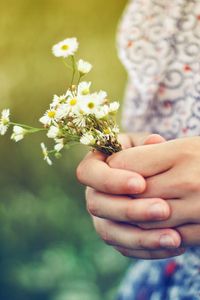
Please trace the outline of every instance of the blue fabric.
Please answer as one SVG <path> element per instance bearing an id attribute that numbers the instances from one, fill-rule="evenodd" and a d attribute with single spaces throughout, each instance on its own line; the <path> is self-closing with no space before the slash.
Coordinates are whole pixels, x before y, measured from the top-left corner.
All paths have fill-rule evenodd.
<path id="1" fill-rule="evenodd" d="M 131 266 L 123 282 L 116 300 L 200 300 L 200 270 L 199 263 L 196 259 L 192 249 L 189 252 L 178 258 L 153 261 L 147 261 L 141 260 Z M 188 260 L 189 253 L 191 254 Z"/>

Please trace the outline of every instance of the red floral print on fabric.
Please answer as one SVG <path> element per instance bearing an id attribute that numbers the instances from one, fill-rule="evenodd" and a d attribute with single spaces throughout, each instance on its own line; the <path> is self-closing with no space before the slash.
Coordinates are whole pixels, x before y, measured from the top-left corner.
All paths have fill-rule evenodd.
<path id="1" fill-rule="evenodd" d="M 170 276 L 174 274 L 176 270 L 178 265 L 177 264 L 175 261 L 170 261 L 165 267 L 165 274 L 166 276 Z"/>

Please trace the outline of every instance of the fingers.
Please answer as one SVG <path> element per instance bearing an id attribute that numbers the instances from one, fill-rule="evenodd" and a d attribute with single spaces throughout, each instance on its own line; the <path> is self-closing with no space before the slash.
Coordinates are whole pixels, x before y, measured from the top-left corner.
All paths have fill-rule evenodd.
<path id="1" fill-rule="evenodd" d="M 113 169 L 108 166 L 105 162 L 105 155 L 97 151 L 89 153 L 86 157 L 79 165 L 77 169 L 77 177 L 79 181 L 83 184 L 91 187 L 102 192 L 114 194 L 123 194 L 140 193 L 145 191 L 146 185 L 144 178 L 140 175 L 136 173 L 130 171 L 118 169 Z"/>
<path id="2" fill-rule="evenodd" d="M 182 254 L 186 251 L 185 250 L 184 248 L 180 248 L 172 250 L 153 250 L 155 251 L 149 250 L 131 250 L 126 248 L 120 247 L 113 247 L 118 251 L 124 256 L 132 258 L 149 259 L 164 259 L 181 255 Z"/>
<path id="3" fill-rule="evenodd" d="M 119 134 L 118 137 L 118 139 L 121 144 L 123 149 L 125 149 L 129 148 L 133 146 L 132 143 L 132 141 L 129 135 L 127 134 Z"/>
<path id="4" fill-rule="evenodd" d="M 164 200 L 158 198 L 150 199 L 131 199 L 127 196 L 109 195 L 102 193 L 96 191 L 90 188 L 87 188 L 86 197 L 88 211 L 94 216 L 118 222 L 125 222 L 131 224 L 137 224 L 140 228 L 145 229 L 152 229 L 171 228 L 186 224 L 192 223 L 199 222 L 199 218 L 200 204 L 198 200 L 194 207 L 189 201 L 182 199 L 173 199 L 164 201 Z"/>
<path id="5" fill-rule="evenodd" d="M 144 133 L 133 133 L 119 134 L 118 137 L 119 141 L 122 145 L 123 150 L 124 149 L 127 149 L 131 147 L 139 146 L 144 145 L 161 143 L 166 141 L 163 137 L 157 134 L 150 134 L 146 132 L 142 132 Z"/>
<path id="6" fill-rule="evenodd" d="M 181 243 L 181 238 L 179 234 L 175 230 L 171 229 L 163 229 L 157 230 L 159 229 L 149 230 L 143 230 L 135 226 L 119 223 L 109 221 L 95 217 L 94 216 L 93 220 L 95 228 L 97 232 L 106 243 L 110 245 L 124 247 L 133 250 L 144 250 L 149 249 L 153 250 L 165 248 L 172 249 L 178 248 Z"/>
<path id="7" fill-rule="evenodd" d="M 165 171 L 170 169 L 174 164 L 176 160 L 176 153 L 174 149 L 175 145 L 169 142 L 160 143 L 155 145 L 147 145 L 135 147 L 123 150 L 108 157 L 107 162 L 111 168 L 115 168 L 128 170 L 136 172 L 140 174 L 145 177 L 149 177 Z"/>
<path id="8" fill-rule="evenodd" d="M 186 171 L 184 166 L 177 166 L 174 168 L 170 169 L 165 172 L 146 178 L 147 185 L 145 191 L 141 196 L 146 198 L 157 197 L 166 199 L 175 198 L 184 198 L 187 194 L 189 198 L 191 198 L 191 194 L 195 193 L 199 193 L 200 190 L 198 177 L 199 175 L 199 170 L 197 174 L 194 168 L 198 165 L 196 163 L 195 167 L 192 165 L 192 171 Z M 191 164 L 188 169 L 191 170 Z"/>
<path id="9" fill-rule="evenodd" d="M 137 133 L 128 133 L 127 136 L 129 136 L 131 143 L 131 147 L 140 146 L 144 144 L 144 140 L 145 140 L 151 135 L 147 132 L 141 132 L 143 133 L 139 132 L 140 133 L 135 132 Z"/>
<path id="10" fill-rule="evenodd" d="M 188 224 L 190 225 L 186 225 L 177 227 L 177 230 L 181 236 L 182 240 L 182 246 L 185 247 L 195 247 L 200 246 L 200 225 L 198 224 Z"/>
<path id="11" fill-rule="evenodd" d="M 179 181 L 182 176 L 182 175 L 178 176 L 177 171 L 176 169 L 176 174 L 171 168 L 170 170 L 148 178 L 146 178 L 146 187 L 145 192 L 137 196 L 136 194 L 135 198 L 141 197 L 142 198 L 152 198 L 157 197 L 165 199 L 176 198 L 181 198 L 186 192 L 186 187 L 184 187 L 180 188 L 180 184 Z"/>
<path id="12" fill-rule="evenodd" d="M 155 134 L 150 134 L 152 135 L 148 135 L 143 141 L 144 142 L 140 144 L 142 145 L 156 144 L 161 143 L 166 142 L 166 141 L 161 135 Z"/>
<path id="13" fill-rule="evenodd" d="M 99 192 L 91 188 L 86 188 L 86 198 L 88 211 L 94 216 L 98 216 L 98 217 L 116 221 L 133 223 L 138 222 L 145 222 L 150 221 L 165 220 L 169 218 L 170 214 L 170 209 L 168 204 L 164 200 L 156 198 L 154 199 L 142 199 L 136 200 L 124 195 L 121 196 L 117 195 L 111 195 Z"/>
<path id="14" fill-rule="evenodd" d="M 109 167 L 106 162 L 106 156 L 98 151 L 96 151 L 88 154 L 84 160 L 80 163 L 77 169 L 77 178 L 81 183 L 94 188 L 97 190 L 108 193 L 117 194 L 135 194 L 144 192 L 146 185 L 144 178 L 140 174 L 126 170 L 119 169 L 115 168 L 115 169 Z M 126 135 L 119 135 L 125 149 L 129 147 L 134 143 L 135 145 L 141 143 L 141 137 L 146 139 L 146 143 L 158 142 L 162 142 L 163 138 L 158 135 L 151 135 L 144 133 L 143 135 L 139 134 L 135 134 L 130 136 Z"/>
<path id="15" fill-rule="evenodd" d="M 145 229 L 162 228 L 175 227 L 186 224 L 193 223 L 199 223 L 199 217 L 200 205 L 199 201 L 197 201 L 193 202 L 191 198 L 189 202 L 188 199 L 184 200 L 185 199 L 174 199 L 172 200 L 166 200 L 166 203 L 169 205 L 171 213 L 170 217 L 167 220 L 159 222 L 150 222 L 141 224 L 138 224 L 138 226 Z M 190 204 L 193 203 L 193 205 Z"/>

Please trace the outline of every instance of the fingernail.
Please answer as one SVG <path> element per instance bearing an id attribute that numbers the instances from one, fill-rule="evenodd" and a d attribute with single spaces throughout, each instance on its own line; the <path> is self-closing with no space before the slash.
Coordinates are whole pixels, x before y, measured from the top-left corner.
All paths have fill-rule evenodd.
<path id="1" fill-rule="evenodd" d="M 156 203 L 152 205 L 151 205 L 149 209 L 150 216 L 153 218 L 155 218 L 159 220 L 161 220 L 167 217 L 168 213 L 168 208 L 164 205 L 160 203 Z"/>
<path id="2" fill-rule="evenodd" d="M 160 246 L 166 248 L 175 248 L 177 247 L 175 242 L 174 239 L 169 235 L 165 234 L 161 236 L 160 239 Z"/>
<path id="3" fill-rule="evenodd" d="M 134 178 L 129 179 L 128 183 L 128 187 L 134 195 L 134 193 L 139 193 L 143 192 L 144 188 L 144 184 L 142 180 L 139 178 L 136 177 Z"/>

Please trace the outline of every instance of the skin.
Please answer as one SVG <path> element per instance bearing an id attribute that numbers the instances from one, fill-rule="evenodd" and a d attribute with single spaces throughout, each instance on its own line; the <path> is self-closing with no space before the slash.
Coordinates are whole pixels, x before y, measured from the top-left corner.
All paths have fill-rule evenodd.
<path id="1" fill-rule="evenodd" d="M 167 142 L 157 145 L 151 145 L 132 148 L 122 151 L 124 153 L 117 154 L 107 159 L 108 165 L 113 168 L 117 168 L 137 172 L 146 178 L 146 189 L 142 194 L 133 196 L 135 197 L 137 202 L 140 198 L 150 198 L 157 197 L 165 199 L 169 206 L 171 211 L 170 217 L 166 221 L 144 224 L 138 224 L 144 228 L 156 228 L 175 227 L 188 224 L 192 227 L 196 224 L 200 223 L 199 217 L 200 215 L 200 203 L 199 199 L 200 195 L 200 171 L 199 167 L 200 161 L 199 149 L 200 145 L 200 138 L 198 137 L 179 139 Z M 199 245 L 200 239 L 196 236 L 191 236 L 189 246 L 194 245 Z"/>
<path id="2" fill-rule="evenodd" d="M 99 152 L 90 152 L 80 164 L 77 170 L 77 176 L 80 182 L 87 185 L 86 194 L 87 208 L 92 217 L 96 231 L 107 244 L 112 245 L 125 256 L 147 259 L 164 258 L 182 254 L 185 246 L 200 246 L 200 228 L 199 221 L 200 207 L 199 196 L 200 190 L 198 166 L 200 162 L 199 152 L 200 146 L 200 138 L 187 138 L 166 142 L 162 137 L 155 135 L 141 134 L 143 135 L 125 135 L 121 136 L 124 150 L 107 158 Z"/>

